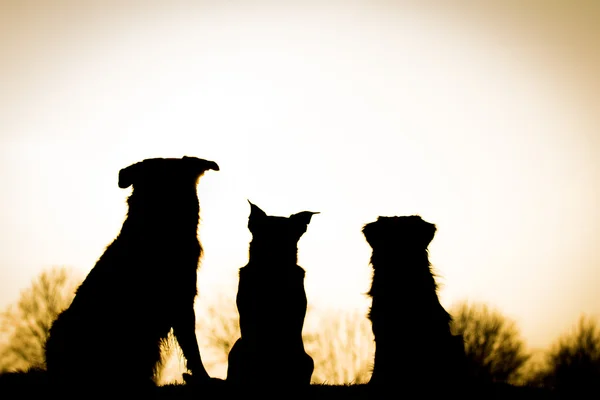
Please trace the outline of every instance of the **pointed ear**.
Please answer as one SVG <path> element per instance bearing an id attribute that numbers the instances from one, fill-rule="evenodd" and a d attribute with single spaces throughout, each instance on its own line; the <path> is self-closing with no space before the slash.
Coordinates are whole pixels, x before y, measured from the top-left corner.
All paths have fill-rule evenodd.
<path id="1" fill-rule="evenodd" d="M 142 172 L 143 166 L 143 162 L 138 162 L 120 170 L 118 178 L 118 186 L 123 189 L 127 188 L 135 183 Z"/>
<path id="2" fill-rule="evenodd" d="M 250 203 L 251 209 L 250 214 L 248 220 L 248 228 L 252 234 L 256 231 L 254 230 L 261 225 L 262 221 L 266 220 L 267 216 L 265 212 L 255 205 L 248 200 L 249 205 Z"/>
<path id="3" fill-rule="evenodd" d="M 251 209 L 249 219 L 256 219 L 265 218 L 267 217 L 266 213 L 257 206 L 252 203 L 248 200 L 249 205 L 250 203 Z"/>
<path id="4" fill-rule="evenodd" d="M 307 231 L 307 226 L 310 222 L 313 214 L 319 214 L 319 212 L 315 212 L 303 211 L 304 212 L 297 213 L 290 216 L 289 219 L 294 222 L 297 227 L 299 236 L 300 237 Z"/>
<path id="5" fill-rule="evenodd" d="M 318 212 L 302 211 L 304 212 L 297 213 L 290 216 L 290 219 L 295 221 L 298 223 L 306 226 L 310 223 L 312 215 L 320 213 Z"/>

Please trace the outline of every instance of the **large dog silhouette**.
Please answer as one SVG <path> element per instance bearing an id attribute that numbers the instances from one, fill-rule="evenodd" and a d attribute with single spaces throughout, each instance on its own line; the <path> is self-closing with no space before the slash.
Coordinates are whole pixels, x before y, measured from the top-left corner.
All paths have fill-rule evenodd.
<path id="1" fill-rule="evenodd" d="M 202 250 L 197 234 L 199 220 L 198 179 L 208 170 L 218 171 L 219 167 L 215 162 L 192 157 L 177 159 L 147 159 L 124 168 L 119 173 L 119 188 L 134 187 L 128 201 L 128 214 L 118 236 L 106 249 L 77 291 L 70 307 L 60 314 L 52 326 L 46 345 L 46 360 L 49 376 L 52 381 L 69 385 L 120 386 L 152 386 L 155 370 L 160 360 L 160 345 L 172 328 L 195 381 L 206 381 L 210 379 L 201 359 L 196 337 L 194 303 L 197 292 L 197 270 Z"/>

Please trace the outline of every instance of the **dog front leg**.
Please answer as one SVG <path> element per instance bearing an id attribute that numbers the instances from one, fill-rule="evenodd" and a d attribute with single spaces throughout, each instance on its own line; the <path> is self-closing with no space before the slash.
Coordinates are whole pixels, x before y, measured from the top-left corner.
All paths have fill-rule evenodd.
<path id="1" fill-rule="evenodd" d="M 189 308 L 179 316 L 173 327 L 175 336 L 181 348 L 186 361 L 186 366 L 188 370 L 192 372 L 193 378 L 196 381 L 210 380 L 210 377 L 205 368 L 202 362 L 195 332 L 195 313 L 193 307 Z"/>

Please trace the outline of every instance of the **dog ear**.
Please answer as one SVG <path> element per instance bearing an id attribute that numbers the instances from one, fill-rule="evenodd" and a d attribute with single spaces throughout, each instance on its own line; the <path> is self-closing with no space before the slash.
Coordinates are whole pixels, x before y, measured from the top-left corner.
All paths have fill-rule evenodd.
<path id="1" fill-rule="evenodd" d="M 374 222 L 370 222 L 372 223 L 368 223 L 363 226 L 362 232 L 368 244 L 373 248 L 373 247 L 376 242 L 376 234 L 375 229 Z"/>
<path id="2" fill-rule="evenodd" d="M 297 213 L 290 216 L 289 219 L 294 222 L 297 227 L 297 231 L 301 237 L 305 233 L 307 229 L 307 225 L 310 223 L 311 219 L 314 214 L 319 214 L 319 212 L 302 211 L 304 212 Z"/>
<path id="3" fill-rule="evenodd" d="M 219 171 L 219 167 L 217 163 L 213 161 L 193 157 L 183 156 L 182 161 L 187 164 L 193 173 L 197 176 L 203 175 L 205 171 L 210 170 Z"/>
<path id="4" fill-rule="evenodd" d="M 290 216 L 290 220 L 291 219 L 297 222 L 306 226 L 310 223 L 312 215 L 317 214 L 321 213 L 320 212 L 316 212 L 304 211 L 303 212 L 297 213 Z"/>
<path id="5" fill-rule="evenodd" d="M 249 205 L 250 203 L 251 209 L 250 214 L 248 220 L 248 227 L 250 231 L 250 232 L 254 232 L 255 227 L 256 229 L 257 224 L 260 224 L 263 220 L 267 218 L 267 217 L 266 213 L 257 206 L 252 203 L 248 200 Z"/>
<path id="6" fill-rule="evenodd" d="M 250 200 L 247 200 L 251 207 L 251 210 L 249 218 L 253 219 L 260 218 L 265 218 L 267 217 L 266 213 L 257 206 L 249 201 Z"/>
<path id="7" fill-rule="evenodd" d="M 120 170 L 118 178 L 118 184 L 119 188 L 125 189 L 134 184 L 141 172 L 143 168 L 143 162 L 138 162 Z"/>
<path id="8" fill-rule="evenodd" d="M 437 230 L 436 226 L 434 224 L 427 222 L 423 220 L 423 225 L 422 227 L 420 236 L 424 247 L 427 248 L 433 239 Z"/>

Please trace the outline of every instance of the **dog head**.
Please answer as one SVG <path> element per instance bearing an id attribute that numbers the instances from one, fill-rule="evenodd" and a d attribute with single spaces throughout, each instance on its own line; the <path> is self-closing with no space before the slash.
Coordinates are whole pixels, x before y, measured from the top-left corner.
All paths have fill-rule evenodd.
<path id="1" fill-rule="evenodd" d="M 258 242 L 269 243 L 273 246 L 281 245 L 284 247 L 289 247 L 286 245 L 296 245 L 301 236 L 305 233 L 313 215 L 320 212 L 304 211 L 294 214 L 289 217 L 273 216 L 269 216 L 257 206 L 248 201 L 251 207 L 251 210 L 248 222 L 248 227 L 253 236 L 253 241 Z"/>
<path id="2" fill-rule="evenodd" d="M 212 170 L 219 171 L 219 167 L 215 162 L 193 157 L 184 156 L 183 158 L 158 158 L 148 159 L 138 162 L 120 170 L 118 180 L 119 187 L 123 189 L 133 185 L 134 189 L 148 187 L 166 189 L 181 187 L 182 185 L 197 184 L 199 178 L 208 170 Z"/>
<path id="3" fill-rule="evenodd" d="M 436 225 L 425 221 L 419 215 L 412 215 L 410 216 L 395 216 L 389 217 L 383 216 L 379 216 L 375 222 L 369 223 L 364 226 L 362 231 L 365 238 L 373 250 L 381 248 L 407 248 L 426 249 L 433 239 L 436 232 Z"/>

